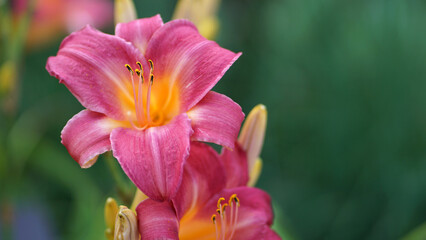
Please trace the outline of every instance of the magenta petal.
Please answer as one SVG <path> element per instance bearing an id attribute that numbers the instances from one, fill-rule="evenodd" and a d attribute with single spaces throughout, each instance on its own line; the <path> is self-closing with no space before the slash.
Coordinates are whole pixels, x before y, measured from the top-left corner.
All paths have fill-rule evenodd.
<path id="1" fill-rule="evenodd" d="M 82 168 L 87 168 L 94 164 L 98 155 L 110 150 L 111 150 L 111 146 L 109 137 L 111 132 L 115 125 L 111 119 L 102 114 L 93 112 L 88 110 L 83 110 L 70 119 L 62 131 L 61 136 L 63 145 L 66 147 L 73 159 L 79 163 Z"/>
<path id="2" fill-rule="evenodd" d="M 267 227 L 265 231 L 264 238 L 266 240 L 280 240 L 281 238 L 277 233 L 268 227 Z"/>
<path id="3" fill-rule="evenodd" d="M 194 25 L 190 22 L 186 20 L 174 20 L 165 24 L 155 32 L 148 44 L 145 58 L 153 60 L 155 67 L 154 71 L 155 81 L 162 82 L 166 81 L 169 86 L 178 86 L 180 96 L 180 111 L 185 112 L 191 108 L 201 100 L 207 93 L 222 77 L 228 69 L 242 53 L 235 53 L 220 47 L 217 43 L 207 40 L 201 36 Z"/>
<path id="4" fill-rule="evenodd" d="M 239 105 L 224 95 L 211 91 L 197 104 L 197 105 L 188 112 L 188 115 L 191 119 L 194 132 L 192 136 L 192 140 L 211 142 L 233 149 L 234 145 L 234 142 L 237 138 L 244 115 Z"/>
<path id="5" fill-rule="evenodd" d="M 158 14 L 150 18 L 146 18 L 140 19 L 126 23 L 121 23 L 117 24 L 115 31 L 116 36 L 118 36 L 130 42 L 140 50 L 144 54 L 146 50 L 149 41 L 156 30 L 160 28 L 163 24 L 163 22 L 160 15 Z"/>
<path id="6" fill-rule="evenodd" d="M 184 166 L 182 182 L 177 194 L 173 200 L 179 219 L 187 212 L 201 205 L 209 199 L 216 193 L 222 190 L 225 186 L 226 176 L 223 170 L 223 166 L 216 151 L 205 143 L 191 142 L 190 154 Z"/>
<path id="7" fill-rule="evenodd" d="M 224 166 L 224 169 L 226 173 L 227 179 L 226 188 L 232 188 L 242 186 L 246 186 L 249 179 L 247 156 L 246 153 L 237 142 L 233 151 L 224 148 L 220 158 Z"/>
<path id="8" fill-rule="evenodd" d="M 169 123 L 163 126 L 153 127 L 143 130 L 138 130 L 126 128 L 119 128 L 112 130 L 111 139 L 113 154 L 117 159 L 125 172 L 138 188 L 149 197 L 155 200 L 163 200 L 172 197 L 176 192 L 180 184 L 182 176 L 184 160 L 188 157 L 190 145 L 190 136 L 193 132 L 190 125 L 190 121 L 186 114 L 181 114 L 176 117 Z"/>
<path id="9" fill-rule="evenodd" d="M 170 203 L 166 201 L 164 202 L 159 202 L 149 199 L 147 199 L 138 205 L 136 209 L 138 218 L 139 232 L 141 236 L 141 239 L 147 240 L 166 239 L 178 239 L 179 223 L 174 210 Z"/>
<path id="10" fill-rule="evenodd" d="M 130 75 L 124 64 L 129 64 L 136 69 L 136 61 L 145 62 L 142 54 L 130 43 L 118 37 L 102 33 L 92 27 L 88 26 L 83 29 L 68 36 L 62 43 L 56 57 L 49 57 L 46 67 L 49 73 L 64 83 L 67 87 L 83 106 L 90 110 L 101 113 L 118 120 L 124 120 L 126 112 L 135 108 L 124 104 L 129 102 L 133 103 L 133 99 Z"/>

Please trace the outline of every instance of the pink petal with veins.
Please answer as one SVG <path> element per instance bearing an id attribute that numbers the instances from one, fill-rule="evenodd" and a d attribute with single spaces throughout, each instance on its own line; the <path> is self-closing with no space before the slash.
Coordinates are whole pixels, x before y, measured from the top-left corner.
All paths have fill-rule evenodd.
<path id="1" fill-rule="evenodd" d="M 177 212 L 179 217 L 182 217 L 184 213 L 198 207 L 205 202 L 215 194 L 225 188 L 226 178 L 223 166 L 216 151 L 208 145 L 203 143 L 191 142 L 190 154 L 184 166 L 182 182 L 177 194 L 173 200 Z"/>
<path id="2" fill-rule="evenodd" d="M 246 152 L 242 149 L 240 145 L 236 141 L 234 150 L 224 149 L 220 157 L 220 159 L 224 166 L 224 170 L 226 173 L 227 179 L 226 188 L 231 188 L 243 186 L 246 186 L 249 179 L 248 167 L 247 156 Z"/>
<path id="3" fill-rule="evenodd" d="M 61 136 L 63 145 L 65 146 L 74 160 L 78 162 L 81 167 L 86 168 L 90 167 L 97 160 L 97 156 L 107 151 L 111 150 L 110 135 L 112 129 L 116 126 L 113 120 L 102 114 L 87 110 L 83 110 L 70 119 L 62 131 Z"/>
<path id="4" fill-rule="evenodd" d="M 115 31 L 116 36 L 120 37 L 131 43 L 136 47 L 144 54 L 146 50 L 148 43 L 155 31 L 156 31 L 163 26 L 163 22 L 161 16 L 158 14 L 154 16 L 149 18 L 144 18 L 129 22 L 130 23 L 121 23 L 117 24 Z"/>
<path id="5" fill-rule="evenodd" d="M 244 114 L 242 111 L 240 106 L 229 98 L 224 95 L 211 91 L 199 102 L 199 103 L 188 112 L 188 116 L 191 118 L 194 131 L 192 136 L 192 140 L 208 142 L 212 142 L 226 147 L 232 149 L 234 146 L 235 139 L 237 139 L 241 124 L 244 118 Z"/>
<path id="6" fill-rule="evenodd" d="M 216 43 L 208 40 L 201 36 L 195 26 L 190 22 L 186 20 L 174 20 L 165 24 L 155 32 L 148 44 L 145 56 L 153 61 L 155 66 L 154 74 L 157 82 L 167 81 L 170 87 L 177 85 L 179 90 L 180 108 L 180 112 L 186 112 L 198 103 L 208 92 L 222 77 L 232 64 L 237 60 L 241 53 L 235 53 L 221 47 Z M 155 95 L 155 88 L 153 90 Z"/>
<path id="7" fill-rule="evenodd" d="M 176 216 L 176 214 L 171 203 L 167 202 L 159 202 L 149 199 L 147 199 L 138 205 L 136 209 L 137 215 L 138 216 L 139 232 L 141 236 L 141 239 L 147 240 L 168 239 L 178 239 L 179 221 Z"/>
<path id="8" fill-rule="evenodd" d="M 129 109 L 125 102 L 133 102 L 130 75 L 128 71 L 125 67 L 125 64 L 129 64 L 135 68 L 137 60 L 147 65 L 142 54 L 130 43 L 125 41 L 121 38 L 103 33 L 89 26 L 68 36 L 62 43 L 56 57 L 49 57 L 46 67 L 49 73 L 53 76 L 59 79 L 60 83 L 64 83 L 67 87 L 83 106 L 90 110 L 101 113 L 118 120 L 122 120 L 126 119 L 126 113 Z"/>
<path id="9" fill-rule="evenodd" d="M 190 136 L 193 132 L 190 125 L 190 121 L 185 113 L 178 116 L 171 122 L 166 125 L 148 128 L 142 131 L 128 128 L 119 128 L 112 130 L 111 139 L 113 154 L 116 157 L 124 171 L 140 190 L 153 200 L 163 200 L 174 196 L 181 182 L 184 162 L 188 156 L 190 145 Z"/>

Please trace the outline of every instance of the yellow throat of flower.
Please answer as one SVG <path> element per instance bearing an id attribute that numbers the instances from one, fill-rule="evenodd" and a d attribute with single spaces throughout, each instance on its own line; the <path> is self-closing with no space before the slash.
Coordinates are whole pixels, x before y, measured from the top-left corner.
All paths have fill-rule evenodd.
<path id="1" fill-rule="evenodd" d="M 129 72 L 131 80 L 131 86 L 133 97 L 133 101 L 125 101 L 124 104 L 128 121 L 133 128 L 140 130 L 155 126 L 160 126 L 165 124 L 178 114 L 179 110 L 179 106 L 178 89 L 174 84 L 170 85 L 167 81 L 157 81 L 154 88 L 154 64 L 152 60 L 148 60 L 149 66 L 149 78 L 147 81 L 144 77 L 144 70 L 142 65 L 140 62 L 136 62 L 137 67 L 134 71 L 129 64 L 124 65 Z"/>

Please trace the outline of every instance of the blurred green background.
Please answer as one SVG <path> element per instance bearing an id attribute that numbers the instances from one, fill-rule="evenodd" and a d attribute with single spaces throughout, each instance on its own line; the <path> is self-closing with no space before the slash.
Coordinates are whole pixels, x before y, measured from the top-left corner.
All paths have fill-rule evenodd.
<path id="1" fill-rule="evenodd" d="M 229 96 L 241 105 L 246 114 L 259 102 L 268 107 L 268 126 L 263 152 L 264 168 L 257 186 L 269 192 L 273 199 L 276 212 L 275 229 L 286 239 L 398 239 L 405 236 L 426 220 L 426 2 L 418 0 L 403 1 L 399 0 L 223 0 L 219 12 L 221 27 L 216 40 L 222 47 L 244 53 L 214 89 Z M 0 235 L 6 239 L 30 222 L 27 231 L 43 231 L 49 239 L 104 239 L 103 204 L 107 196 L 118 196 L 104 156 L 92 168 L 83 170 L 74 162 L 60 142 L 60 131 L 69 119 L 83 108 L 64 86 L 45 71 L 46 57 L 56 55 L 60 39 L 51 45 L 26 52 L 18 68 L 20 81 L 19 100 L 16 114 L 2 115 L 0 119 Z M 176 1 L 149 1 L 135 0 L 139 17 L 147 17 L 160 13 L 165 21 L 170 20 Z M 425 230 L 410 235 L 415 239 L 426 239 Z M 113 33 L 112 25 L 103 31 Z"/>

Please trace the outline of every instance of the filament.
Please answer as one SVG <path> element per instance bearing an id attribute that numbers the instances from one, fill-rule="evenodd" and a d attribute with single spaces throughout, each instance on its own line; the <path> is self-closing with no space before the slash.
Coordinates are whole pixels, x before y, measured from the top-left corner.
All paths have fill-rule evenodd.
<path id="1" fill-rule="evenodd" d="M 229 199 L 228 203 L 221 204 L 225 199 L 222 197 L 218 199 L 217 203 L 217 207 L 218 207 L 216 211 L 220 218 L 218 219 L 214 213 L 212 217 L 212 220 L 215 226 L 216 240 L 232 240 L 235 233 L 237 224 L 238 216 L 238 209 L 240 205 L 239 199 L 235 193 Z M 230 206 L 230 216 L 229 220 L 227 219 L 226 208 Z M 217 220 L 221 221 L 220 222 L 220 230 L 218 229 L 218 225 Z M 228 239 L 226 236 L 227 231 L 230 232 Z"/>

